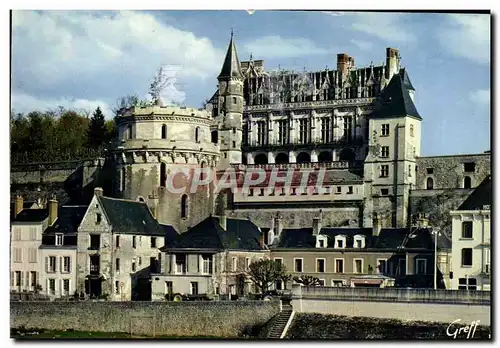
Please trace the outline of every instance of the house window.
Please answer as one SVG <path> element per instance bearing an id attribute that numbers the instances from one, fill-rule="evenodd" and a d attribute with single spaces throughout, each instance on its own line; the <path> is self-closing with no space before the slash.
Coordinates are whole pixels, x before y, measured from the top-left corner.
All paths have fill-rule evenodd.
<path id="1" fill-rule="evenodd" d="M 389 157 L 389 146 L 382 146 L 381 149 L 381 157 L 385 158 Z"/>
<path id="2" fill-rule="evenodd" d="M 287 141 L 287 120 L 279 120 L 278 122 L 277 120 L 278 126 L 278 144 L 282 145 L 286 143 Z"/>
<path id="3" fill-rule="evenodd" d="M 294 267 L 296 273 L 297 271 L 298 273 L 303 272 L 303 259 L 296 259 L 294 260 L 295 266 L 294 264 L 295 268 Z"/>
<path id="4" fill-rule="evenodd" d="M 177 274 L 182 274 L 186 273 L 186 255 L 184 254 L 176 254 L 175 257 L 175 267 L 176 265 L 175 272 Z"/>
<path id="5" fill-rule="evenodd" d="M 166 139 L 167 137 L 167 127 L 164 123 L 162 126 L 161 133 L 161 137 L 162 139 Z"/>
<path id="6" fill-rule="evenodd" d="M 202 262 L 203 270 L 202 268 L 203 274 L 212 274 L 212 256 L 210 255 L 202 255 Z"/>
<path id="7" fill-rule="evenodd" d="M 321 130 L 322 142 L 325 143 L 329 143 L 330 141 L 330 118 L 322 118 L 321 121 Z"/>
<path id="8" fill-rule="evenodd" d="M 64 279 L 63 282 L 63 286 L 64 294 L 66 294 L 66 295 L 70 293 L 70 280 L 68 279 Z"/>
<path id="9" fill-rule="evenodd" d="M 433 168 L 427 168 L 426 171 L 428 175 L 430 175 L 434 173 Z"/>
<path id="10" fill-rule="evenodd" d="M 346 247 L 345 242 L 345 238 L 342 236 L 337 236 L 335 239 L 335 248 L 344 248 Z"/>
<path id="11" fill-rule="evenodd" d="M 115 281 L 115 294 L 120 294 L 120 283 L 119 281 Z"/>
<path id="12" fill-rule="evenodd" d="M 37 235 L 36 232 L 37 232 L 36 228 L 32 227 L 34 228 L 30 228 L 30 240 L 35 240 L 37 239 Z"/>
<path id="13" fill-rule="evenodd" d="M 237 98 L 235 97 L 231 98 L 233 99 L 233 104 L 237 104 Z"/>
<path id="14" fill-rule="evenodd" d="M 56 237 L 55 241 L 55 245 L 58 246 L 64 245 L 63 244 L 63 235 L 61 234 L 56 234 L 55 237 Z"/>
<path id="15" fill-rule="evenodd" d="M 416 259 L 416 274 L 424 275 L 427 274 L 427 260 L 425 259 Z"/>
<path id="16" fill-rule="evenodd" d="M 325 259 L 316 259 L 316 272 L 320 273 L 324 273 L 325 271 Z"/>
<path id="17" fill-rule="evenodd" d="M 31 278 L 31 282 L 30 284 L 32 288 L 34 288 L 38 285 L 37 272 L 35 271 L 31 271 L 30 274 Z"/>
<path id="18" fill-rule="evenodd" d="M 277 291 L 278 290 L 282 290 L 283 288 L 283 282 L 281 280 L 277 280 L 275 286 Z"/>
<path id="19" fill-rule="evenodd" d="M 354 247 L 357 248 L 364 248 L 365 246 L 365 237 L 361 235 L 358 235 L 354 236 Z"/>
<path id="20" fill-rule="evenodd" d="M 102 217 L 100 213 L 96 213 L 96 224 L 99 225 L 101 223 Z"/>
<path id="21" fill-rule="evenodd" d="M 299 119 L 299 142 L 303 144 L 308 142 L 308 120 L 306 119 Z"/>
<path id="22" fill-rule="evenodd" d="M 341 186 L 337 186 L 336 189 L 335 195 L 336 194 L 341 194 L 342 192 L 342 187 Z"/>
<path id="23" fill-rule="evenodd" d="M 410 133 L 410 137 L 414 137 L 414 125 L 410 125 L 410 129 L 409 127 Z"/>
<path id="24" fill-rule="evenodd" d="M 191 282 L 191 294 L 194 295 L 198 295 L 198 282 Z"/>
<path id="25" fill-rule="evenodd" d="M 380 168 L 380 176 L 381 178 L 388 177 L 389 175 L 389 166 L 387 165 L 381 165 Z"/>
<path id="26" fill-rule="evenodd" d="M 71 271 L 71 260 L 69 256 L 65 256 L 63 259 L 63 272 L 66 273 L 70 273 Z"/>
<path id="27" fill-rule="evenodd" d="M 432 178 L 427 178 L 426 185 L 427 190 L 432 190 L 434 186 L 434 182 Z"/>
<path id="28" fill-rule="evenodd" d="M 253 188 L 251 188 L 250 187 L 248 196 L 253 196 L 254 190 L 253 192 Z"/>
<path id="29" fill-rule="evenodd" d="M 473 259 L 472 258 L 472 248 L 463 248 L 462 251 L 461 255 L 462 257 L 462 267 L 468 267 L 472 266 Z"/>
<path id="30" fill-rule="evenodd" d="M 485 264 L 484 271 L 486 274 L 490 274 L 490 249 L 485 249 Z"/>
<path id="31" fill-rule="evenodd" d="M 346 141 L 350 141 L 351 140 L 352 132 L 352 118 L 347 116 L 343 118 L 343 135 Z"/>
<path id="32" fill-rule="evenodd" d="M 260 190 L 259 196 L 264 196 L 264 190 L 262 187 Z"/>
<path id="33" fill-rule="evenodd" d="M 348 189 L 347 194 L 353 194 L 353 186 L 348 186 Z"/>
<path id="34" fill-rule="evenodd" d="M 384 136 L 388 136 L 389 134 L 389 124 L 382 124 L 382 134 L 380 135 Z"/>
<path id="35" fill-rule="evenodd" d="M 245 271 L 249 271 L 250 267 L 250 258 L 247 257 L 245 260 Z"/>
<path id="36" fill-rule="evenodd" d="M 14 248 L 14 262 L 19 263 L 23 262 L 22 261 L 22 249 L 20 248 Z"/>
<path id="37" fill-rule="evenodd" d="M 377 259 L 377 273 L 382 274 L 387 274 L 387 260 L 385 259 Z"/>
<path id="38" fill-rule="evenodd" d="M 344 273 L 344 259 L 335 259 L 335 273 Z"/>
<path id="39" fill-rule="evenodd" d="M 466 189 L 470 189 L 472 186 L 471 177 L 467 176 L 465 176 L 464 179 L 464 188 Z"/>
<path id="40" fill-rule="evenodd" d="M 47 272 L 52 273 L 56 272 L 56 257 L 54 256 L 49 256 L 46 260 L 47 264 L 46 265 Z"/>
<path id="41" fill-rule="evenodd" d="M 318 242 L 320 248 L 324 248 L 325 246 L 324 240 L 323 239 L 319 239 Z"/>
<path id="42" fill-rule="evenodd" d="M 22 272 L 20 271 L 16 271 L 15 274 L 15 286 L 22 286 Z"/>
<path id="43" fill-rule="evenodd" d="M 90 249 L 95 250 L 101 249 L 100 248 L 100 235 L 90 235 Z"/>
<path id="44" fill-rule="evenodd" d="M 472 221 L 466 221 L 462 222 L 462 238 L 467 239 L 472 239 L 473 237 L 473 225 Z"/>
<path id="45" fill-rule="evenodd" d="M 389 191 L 386 187 L 385 189 L 381 189 L 381 195 L 383 196 L 387 196 L 389 193 Z"/>
<path id="46" fill-rule="evenodd" d="M 49 293 L 52 295 L 56 294 L 55 293 L 55 279 L 49 279 Z"/>
<path id="47" fill-rule="evenodd" d="M 332 287 L 343 287 L 344 283 L 342 280 L 332 280 Z"/>
<path id="48" fill-rule="evenodd" d="M 266 136 L 266 132 L 265 128 L 266 125 L 264 121 L 260 121 L 258 122 L 257 123 L 257 143 L 258 145 L 262 145 L 265 144 Z"/>
<path id="49" fill-rule="evenodd" d="M 464 171 L 467 172 L 475 172 L 475 163 L 473 162 L 467 162 L 469 163 L 464 163 Z"/>
<path id="50" fill-rule="evenodd" d="M 184 194 L 181 199 L 181 218 L 185 219 L 186 217 L 187 219 L 188 205 L 188 196 Z"/>
<path id="51" fill-rule="evenodd" d="M 132 262 L 132 272 L 136 272 L 136 263 L 134 262 Z"/>
<path id="52" fill-rule="evenodd" d="M 408 167 L 408 177 L 412 177 L 412 168 L 410 164 Z"/>
<path id="53" fill-rule="evenodd" d="M 363 273 L 363 259 L 354 259 L 353 262 L 353 269 L 354 273 L 359 273 L 357 274 Z"/>
<path id="54" fill-rule="evenodd" d="M 235 272 L 237 271 L 237 261 L 238 261 L 237 257 L 233 257 L 232 260 L 232 271 Z"/>
<path id="55" fill-rule="evenodd" d="M 119 248 L 120 246 L 120 237 L 118 234 L 115 238 L 115 242 L 116 248 Z"/>
<path id="56" fill-rule="evenodd" d="M 136 236 L 133 236 L 132 239 L 132 247 L 135 248 L 136 248 L 136 239 L 137 241 Z"/>
<path id="57" fill-rule="evenodd" d="M 476 278 L 459 278 L 459 284 L 458 289 L 461 290 L 477 290 L 477 282 Z"/>
<path id="58" fill-rule="evenodd" d="M 156 248 L 156 237 L 151 237 L 151 241 L 150 245 L 151 243 L 151 248 Z"/>

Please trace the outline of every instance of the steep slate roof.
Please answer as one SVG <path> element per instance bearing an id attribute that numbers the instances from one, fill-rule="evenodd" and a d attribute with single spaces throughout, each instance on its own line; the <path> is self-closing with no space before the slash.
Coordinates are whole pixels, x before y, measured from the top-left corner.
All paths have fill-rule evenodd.
<path id="1" fill-rule="evenodd" d="M 469 196 L 462 204 L 457 210 L 481 210 L 484 205 L 491 205 L 492 199 L 492 190 L 491 177 L 489 174 L 483 181 Z"/>
<path id="2" fill-rule="evenodd" d="M 411 116 L 420 120 L 422 119 L 417 110 L 411 98 L 408 90 L 413 88 L 409 79 L 406 74 L 406 70 L 403 70 L 396 74 L 392 77 L 389 83 L 382 92 L 375 106 L 374 111 L 370 117 L 373 118 L 389 118 Z"/>
<path id="3" fill-rule="evenodd" d="M 410 90 L 415 91 L 415 90 L 410 80 L 406 70 L 407 69 L 404 68 L 400 69 L 400 73 L 403 79 L 403 83 L 407 90 Z"/>
<path id="4" fill-rule="evenodd" d="M 145 203 L 99 196 L 96 196 L 110 222 L 114 232 L 136 234 L 163 236 L 164 234 L 164 230 L 153 217 L 148 207 Z"/>
<path id="5" fill-rule="evenodd" d="M 53 225 L 48 227 L 45 231 L 44 234 L 58 233 L 62 233 L 66 234 L 77 233 L 77 230 L 88 208 L 87 206 L 60 206 L 58 210 L 58 217 Z"/>
<path id="6" fill-rule="evenodd" d="M 198 224 L 190 229 L 186 232 L 179 235 L 176 240 L 167 240 L 166 249 L 172 248 L 177 249 L 209 249 L 224 250 L 228 249 L 235 250 L 261 250 L 259 240 L 260 236 L 260 232 L 257 226 L 248 220 L 238 219 L 226 219 L 227 232 L 220 226 L 218 218 L 211 216 L 202 221 Z"/>
<path id="7" fill-rule="evenodd" d="M 233 37 L 233 33 L 231 33 L 231 38 L 223 65 L 223 66 L 219 75 L 218 78 L 231 78 L 229 77 L 244 78 L 242 73 L 240 63 L 237 54 L 237 52 Z"/>
<path id="8" fill-rule="evenodd" d="M 11 221 L 14 222 L 41 222 L 48 218 L 49 214 L 47 209 L 24 209 Z"/>
<path id="9" fill-rule="evenodd" d="M 38 202 L 33 201 L 25 202 L 27 201 L 23 202 L 23 209 L 35 209 L 31 207 L 37 203 Z M 11 203 L 10 206 L 10 217 L 11 221 L 14 219 L 15 203 Z"/>

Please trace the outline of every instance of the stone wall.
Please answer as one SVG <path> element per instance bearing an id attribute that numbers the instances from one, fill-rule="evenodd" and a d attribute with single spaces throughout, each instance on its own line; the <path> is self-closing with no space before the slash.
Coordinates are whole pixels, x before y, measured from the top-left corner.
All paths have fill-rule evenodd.
<path id="1" fill-rule="evenodd" d="M 120 332 L 131 332 L 136 335 L 143 334 L 161 336 L 209 336 L 235 338 L 252 328 L 262 326 L 279 312 L 279 303 L 274 301 L 264 302 L 231 302 L 226 302 L 114 302 L 10 302 L 10 326 L 14 328 L 24 327 L 29 328 L 41 328 L 49 330 L 59 330 L 72 329 L 78 331 Z"/>

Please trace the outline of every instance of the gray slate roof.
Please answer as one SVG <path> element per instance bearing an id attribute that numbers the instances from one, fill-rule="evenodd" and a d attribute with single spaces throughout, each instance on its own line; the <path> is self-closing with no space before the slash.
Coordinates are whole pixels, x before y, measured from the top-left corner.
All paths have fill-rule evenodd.
<path id="1" fill-rule="evenodd" d="M 44 232 L 44 234 L 61 233 L 66 234 L 70 234 L 77 233 L 78 228 L 88 208 L 87 206 L 60 206 L 58 209 L 58 217 L 53 225 L 48 227 Z"/>
<path id="2" fill-rule="evenodd" d="M 457 210 L 481 210 L 484 205 L 491 205 L 492 199 L 492 186 L 491 177 L 489 174 L 483 181 L 469 196 L 462 204 Z"/>
<path id="3" fill-rule="evenodd" d="M 24 209 L 12 220 L 10 221 L 15 222 L 22 222 L 31 223 L 42 222 L 49 217 L 48 209 Z"/>
<path id="4" fill-rule="evenodd" d="M 238 57 L 236 48 L 233 37 L 233 34 L 231 34 L 231 38 L 223 65 L 220 73 L 218 78 L 232 78 L 230 77 L 242 78 L 243 76 L 241 69 L 240 63 Z"/>

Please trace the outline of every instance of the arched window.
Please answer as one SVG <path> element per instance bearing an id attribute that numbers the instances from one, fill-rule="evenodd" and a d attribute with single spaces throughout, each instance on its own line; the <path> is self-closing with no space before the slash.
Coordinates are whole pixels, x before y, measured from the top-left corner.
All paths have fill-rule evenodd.
<path id="1" fill-rule="evenodd" d="M 267 155 L 263 154 L 257 154 L 259 155 L 255 156 L 254 161 L 255 164 L 268 164 L 268 160 Z"/>
<path id="2" fill-rule="evenodd" d="M 332 153 L 328 151 L 322 151 L 318 156 L 318 162 L 332 162 Z"/>
<path id="3" fill-rule="evenodd" d="M 284 164 L 289 163 L 289 155 L 285 153 L 280 153 L 276 156 L 275 161 L 275 163 L 278 164 Z"/>
<path id="4" fill-rule="evenodd" d="M 166 187 L 166 177 L 167 179 L 166 170 L 166 163 L 164 163 L 162 162 L 160 166 L 160 186 L 162 187 Z"/>
<path id="5" fill-rule="evenodd" d="M 466 189 L 470 189 L 472 187 L 471 178 L 472 177 L 466 176 L 464 178 L 464 188 Z"/>
<path id="6" fill-rule="evenodd" d="M 188 201 L 188 197 L 185 193 L 181 198 L 181 218 L 187 218 L 188 206 L 188 204 L 187 199 Z"/>
<path id="7" fill-rule="evenodd" d="M 302 152 L 297 155 L 296 160 L 297 163 L 306 163 L 310 162 L 310 156 L 309 154 L 305 152 Z"/>
<path id="8" fill-rule="evenodd" d="M 122 192 L 125 191 L 126 185 L 126 171 L 125 167 L 122 167 L 120 175 L 121 176 L 120 180 L 121 186 L 121 190 Z"/>
<path id="9" fill-rule="evenodd" d="M 144 198 L 139 196 L 137 200 L 139 202 L 143 202 L 144 203 L 145 202 Z"/>
<path id="10" fill-rule="evenodd" d="M 167 127 L 164 123 L 162 126 L 161 137 L 162 139 L 166 139 L 167 137 Z"/>
<path id="11" fill-rule="evenodd" d="M 195 130 L 195 142 L 199 142 L 199 127 L 196 127 Z"/>
<path id="12" fill-rule="evenodd" d="M 432 190 L 434 185 L 434 182 L 432 178 L 427 178 L 426 186 L 427 190 Z"/>

